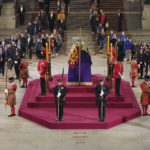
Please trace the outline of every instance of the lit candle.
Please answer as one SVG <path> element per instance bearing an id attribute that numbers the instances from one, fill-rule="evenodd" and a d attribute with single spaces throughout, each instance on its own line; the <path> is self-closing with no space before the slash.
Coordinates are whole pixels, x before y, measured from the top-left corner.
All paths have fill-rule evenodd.
<path id="1" fill-rule="evenodd" d="M 109 42 L 110 44 L 109 39 L 109 35 L 108 38 L 108 46 L 107 49 L 109 53 Z"/>
<path id="2" fill-rule="evenodd" d="M 46 59 L 48 62 L 48 50 L 49 52 L 48 47 L 48 43 L 46 43 Z"/>
<path id="3" fill-rule="evenodd" d="M 110 56 L 112 62 L 112 42 L 111 44 L 111 58 Z"/>

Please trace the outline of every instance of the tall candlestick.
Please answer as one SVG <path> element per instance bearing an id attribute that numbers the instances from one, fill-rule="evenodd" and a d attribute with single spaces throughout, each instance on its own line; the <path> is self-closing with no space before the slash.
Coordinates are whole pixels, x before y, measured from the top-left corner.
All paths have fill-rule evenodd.
<path id="1" fill-rule="evenodd" d="M 49 37 L 49 52 L 51 55 L 51 51 L 50 40 L 50 35 Z"/>
<path id="2" fill-rule="evenodd" d="M 107 49 L 109 53 L 109 45 L 110 41 L 109 40 L 109 35 L 108 38 L 108 42 Z"/>
<path id="3" fill-rule="evenodd" d="M 48 47 L 48 43 L 46 43 L 46 59 L 48 62 L 48 51 L 49 53 Z"/>
<path id="4" fill-rule="evenodd" d="M 111 44 L 111 58 L 110 56 L 112 62 L 112 42 Z"/>

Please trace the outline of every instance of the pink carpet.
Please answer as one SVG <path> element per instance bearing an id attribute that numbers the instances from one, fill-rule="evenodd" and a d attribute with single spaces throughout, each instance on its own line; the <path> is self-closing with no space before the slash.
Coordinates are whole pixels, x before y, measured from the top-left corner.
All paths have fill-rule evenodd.
<path id="1" fill-rule="evenodd" d="M 107 129 L 118 125 L 127 121 L 135 118 L 141 116 L 141 111 L 138 104 L 129 82 L 122 80 L 121 91 L 122 97 L 115 97 L 115 95 L 110 93 L 107 98 L 108 108 L 107 106 L 105 122 L 98 122 L 98 109 L 96 103 L 96 97 L 94 92 L 96 84 L 98 84 L 98 80 L 102 75 L 97 74 L 92 77 L 93 85 L 91 86 L 68 86 L 66 85 L 67 75 L 64 75 L 63 85 L 64 83 L 67 87 L 66 104 L 64 108 L 64 113 L 63 122 L 56 122 L 56 110 L 54 102 L 53 89 L 57 83 L 57 79 L 59 79 L 61 75 L 57 75 L 53 76 L 53 81 L 49 83 L 51 89 L 51 93 L 47 93 L 46 96 L 39 96 L 40 90 L 40 81 L 37 79 L 30 82 L 23 98 L 21 105 L 19 109 L 19 114 L 20 116 L 39 124 L 48 128 L 55 129 Z M 104 82 L 108 85 L 110 84 L 107 81 Z"/>

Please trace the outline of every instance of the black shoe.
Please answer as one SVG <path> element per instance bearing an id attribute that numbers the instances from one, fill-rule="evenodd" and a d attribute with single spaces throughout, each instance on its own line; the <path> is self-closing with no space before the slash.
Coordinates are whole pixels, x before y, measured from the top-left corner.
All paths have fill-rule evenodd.
<path id="1" fill-rule="evenodd" d="M 146 113 L 148 114 L 144 114 L 147 116 L 150 116 L 150 114 Z"/>
<path id="2" fill-rule="evenodd" d="M 9 115 L 8 116 L 8 117 L 12 117 L 14 115 L 11 114 Z"/>
<path id="3" fill-rule="evenodd" d="M 42 96 L 46 96 L 46 95 L 41 93 L 42 94 L 38 94 Z"/>
<path id="4" fill-rule="evenodd" d="M 143 116 L 146 116 L 146 114 L 143 114 Z"/>
<path id="5" fill-rule="evenodd" d="M 123 96 L 119 94 L 118 94 L 114 95 L 118 97 Z"/>
<path id="6" fill-rule="evenodd" d="M 12 114 L 12 116 L 16 116 L 16 114 Z"/>
<path id="7" fill-rule="evenodd" d="M 138 87 L 134 85 L 135 86 L 131 86 L 133 87 L 131 88 Z"/>
<path id="8" fill-rule="evenodd" d="M 62 119 L 58 120 L 61 122 L 62 122 Z"/>
<path id="9" fill-rule="evenodd" d="M 23 85 L 19 88 L 25 88 Z"/>

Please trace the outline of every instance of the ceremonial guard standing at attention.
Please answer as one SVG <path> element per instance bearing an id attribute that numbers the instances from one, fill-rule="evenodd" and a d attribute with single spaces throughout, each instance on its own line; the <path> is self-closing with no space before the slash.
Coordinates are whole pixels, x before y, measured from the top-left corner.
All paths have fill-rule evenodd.
<path id="1" fill-rule="evenodd" d="M 39 60 L 37 69 L 40 75 L 40 79 L 41 93 L 38 95 L 42 95 L 45 96 L 46 94 L 46 80 L 45 79 L 46 75 L 47 63 L 43 58 Z"/>
<path id="2" fill-rule="evenodd" d="M 122 58 L 121 56 L 117 58 L 117 62 L 114 66 L 114 69 L 113 76 L 115 79 L 115 88 L 116 96 L 122 96 L 120 93 L 121 79 L 123 79 L 123 74 L 124 70 L 123 69 L 123 65 L 122 60 L 123 62 L 123 56 Z"/>
<path id="3" fill-rule="evenodd" d="M 28 68 L 28 61 L 26 59 L 22 59 L 22 60 L 19 66 L 20 74 L 20 78 L 23 79 L 23 86 L 22 84 L 21 88 L 27 87 L 28 79 L 29 75 Z"/>
<path id="4" fill-rule="evenodd" d="M 96 86 L 95 91 L 95 92 L 97 99 L 96 104 L 98 105 L 98 109 L 99 121 L 105 121 L 105 111 L 107 103 L 105 99 L 106 99 L 107 96 L 109 91 L 108 86 L 104 84 L 104 79 L 103 78 L 99 80 L 100 84 Z"/>
<path id="5" fill-rule="evenodd" d="M 12 77 L 9 78 L 9 84 L 10 82 L 9 87 L 8 89 L 5 89 L 5 93 L 7 94 L 6 101 L 7 104 L 10 105 L 11 110 L 11 114 L 7 117 L 11 117 L 16 115 L 15 112 L 16 98 L 15 91 L 16 93 L 17 87 L 17 86 L 15 82 L 14 83 L 14 78 Z"/>
<path id="6" fill-rule="evenodd" d="M 134 59 L 133 58 L 131 65 L 131 70 L 129 75 L 131 76 L 132 83 L 132 87 L 137 87 L 135 85 L 135 81 L 136 77 L 138 77 L 139 76 L 138 71 L 138 69 L 141 67 L 136 63 L 138 62 Z"/>
<path id="7" fill-rule="evenodd" d="M 142 92 L 141 99 L 141 103 L 143 112 L 143 116 L 149 115 L 147 111 L 148 111 L 148 104 L 150 104 L 150 77 L 147 75 L 145 75 L 144 80 L 140 85 Z"/>
<path id="8" fill-rule="evenodd" d="M 55 121 L 62 121 L 63 115 L 63 108 L 65 104 L 65 98 L 67 90 L 65 86 L 63 85 L 62 84 L 62 80 L 60 79 L 58 80 L 58 84 L 54 89 L 54 93 L 56 108 L 57 120 Z"/>

